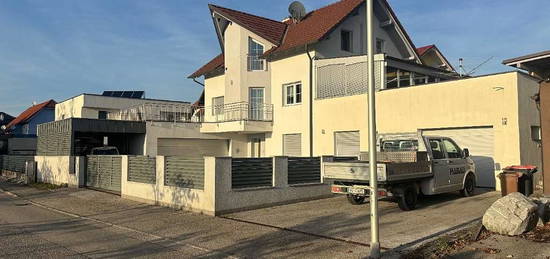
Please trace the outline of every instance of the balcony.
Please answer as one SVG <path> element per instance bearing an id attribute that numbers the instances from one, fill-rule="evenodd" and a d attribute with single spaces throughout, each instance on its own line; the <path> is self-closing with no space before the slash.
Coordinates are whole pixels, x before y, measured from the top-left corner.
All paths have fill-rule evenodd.
<path id="1" fill-rule="evenodd" d="M 146 103 L 115 112 L 112 112 L 107 115 L 107 119 L 112 120 L 137 121 L 161 122 L 184 123 L 199 123 L 203 121 L 202 113 L 200 108 L 186 103 Z"/>
<path id="2" fill-rule="evenodd" d="M 201 132 L 206 133 L 240 132 L 241 133 L 259 133 L 272 131 L 273 111 L 273 104 L 251 104 L 247 102 L 238 102 L 236 103 L 232 103 L 201 108 L 200 114 L 203 118 L 201 129 Z"/>

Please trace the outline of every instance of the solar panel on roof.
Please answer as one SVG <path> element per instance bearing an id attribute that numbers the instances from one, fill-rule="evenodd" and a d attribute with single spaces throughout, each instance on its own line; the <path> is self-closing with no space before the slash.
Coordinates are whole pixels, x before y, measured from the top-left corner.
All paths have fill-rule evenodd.
<path id="1" fill-rule="evenodd" d="M 144 91 L 104 91 L 102 95 L 103 96 L 118 97 L 127 98 L 140 99 L 144 97 L 145 93 Z"/>

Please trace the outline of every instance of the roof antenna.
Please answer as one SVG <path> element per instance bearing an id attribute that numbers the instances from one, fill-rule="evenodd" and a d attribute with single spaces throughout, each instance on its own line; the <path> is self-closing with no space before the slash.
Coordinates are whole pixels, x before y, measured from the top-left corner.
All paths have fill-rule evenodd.
<path id="1" fill-rule="evenodd" d="M 478 68 L 479 70 L 479 68 L 487 63 L 495 57 L 493 56 L 491 56 L 491 57 L 487 59 L 474 68 L 465 75 L 469 76 L 474 73 L 475 73 Z"/>
<path id="2" fill-rule="evenodd" d="M 37 104 L 36 100 L 35 102 L 34 100 L 32 103 L 33 106 L 36 106 Z"/>
<path id="3" fill-rule="evenodd" d="M 294 22 L 295 23 L 297 23 L 302 20 L 302 18 L 306 15 L 306 11 L 304 6 L 301 2 L 297 1 L 295 1 L 291 3 L 288 9 L 290 16 Z"/>

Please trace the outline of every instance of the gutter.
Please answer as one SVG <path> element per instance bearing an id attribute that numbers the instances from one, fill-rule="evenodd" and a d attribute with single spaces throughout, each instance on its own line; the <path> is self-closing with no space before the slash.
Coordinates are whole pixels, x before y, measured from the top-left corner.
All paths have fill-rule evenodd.
<path id="1" fill-rule="evenodd" d="M 196 80 L 196 78 L 192 78 L 193 81 L 198 84 L 202 86 L 202 87 L 206 86 L 204 84 Z"/>
<path id="2" fill-rule="evenodd" d="M 306 44 L 305 48 L 309 59 L 309 138 L 310 146 L 309 148 L 310 152 L 310 157 L 313 157 L 313 140 L 314 142 L 313 133 L 313 58 L 310 54 L 309 49 L 309 45 Z"/>

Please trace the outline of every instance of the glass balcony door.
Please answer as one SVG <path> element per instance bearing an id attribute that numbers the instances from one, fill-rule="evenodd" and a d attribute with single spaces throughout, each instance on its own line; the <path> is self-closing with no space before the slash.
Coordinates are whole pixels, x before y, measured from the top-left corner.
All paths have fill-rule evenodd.
<path id="1" fill-rule="evenodd" d="M 264 108 L 264 88 L 250 88 L 249 91 L 249 120 L 263 120 Z"/>

